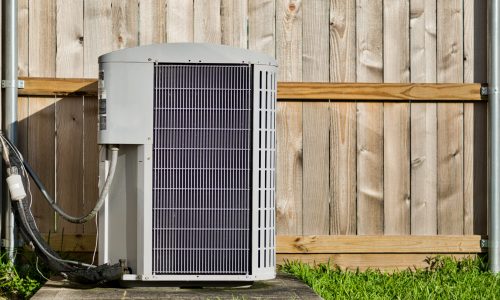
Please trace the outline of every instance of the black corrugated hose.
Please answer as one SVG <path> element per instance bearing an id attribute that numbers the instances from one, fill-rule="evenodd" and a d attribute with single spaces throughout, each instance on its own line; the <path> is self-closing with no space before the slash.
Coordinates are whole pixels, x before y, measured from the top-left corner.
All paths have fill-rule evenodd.
<path id="1" fill-rule="evenodd" d="M 14 200 L 11 201 L 13 211 L 18 229 L 25 241 L 29 241 L 38 256 L 46 262 L 50 269 L 61 274 L 72 281 L 85 284 L 95 284 L 118 280 L 120 279 L 123 273 L 122 266 L 118 263 L 113 265 L 105 264 L 98 266 L 89 265 L 84 263 L 62 259 L 45 241 L 38 230 L 31 212 L 29 205 L 25 205 L 28 197 L 18 201 Z M 9 161 L 6 161 L 7 165 L 18 168 L 16 170 L 24 170 L 24 164 L 27 168 L 31 167 L 20 157 L 18 149 L 0 132 L 0 137 L 3 141 L 2 143 L 3 147 L 2 152 L 7 152 Z M 26 172 L 19 172 L 25 187 L 27 186 L 28 180 Z"/>

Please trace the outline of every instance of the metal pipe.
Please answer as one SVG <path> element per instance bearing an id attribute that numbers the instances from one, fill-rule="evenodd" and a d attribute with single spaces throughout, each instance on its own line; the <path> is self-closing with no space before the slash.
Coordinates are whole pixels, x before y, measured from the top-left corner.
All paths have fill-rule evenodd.
<path id="1" fill-rule="evenodd" d="M 500 75 L 499 71 L 500 59 L 500 0 L 490 0 L 489 17 L 489 68 L 488 72 L 489 94 L 490 132 L 491 136 L 490 145 L 491 156 L 490 165 L 490 192 L 489 215 L 489 239 L 488 243 L 489 255 L 489 264 L 490 270 L 494 273 L 500 272 L 500 197 L 500 95 Z"/>
<path id="2" fill-rule="evenodd" d="M 18 85 L 18 30 L 17 26 L 18 6 L 17 0 L 4 0 L 2 9 L 3 11 L 3 26 L 4 32 L 3 55 L 3 67 L 4 71 L 3 80 L 4 92 L 3 109 L 3 128 L 7 137 L 15 144 L 17 141 L 17 115 Z M 14 223 L 14 216 L 12 210 L 9 196 L 4 181 L 3 190 L 3 196 L 2 225 L 4 228 L 4 236 L 3 245 L 9 257 L 13 262 L 16 243 L 16 237 Z"/>

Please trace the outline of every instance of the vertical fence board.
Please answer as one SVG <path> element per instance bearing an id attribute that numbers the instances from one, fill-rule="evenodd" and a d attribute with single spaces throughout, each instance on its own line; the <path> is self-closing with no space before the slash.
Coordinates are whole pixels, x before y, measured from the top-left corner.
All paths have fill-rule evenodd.
<path id="1" fill-rule="evenodd" d="M 125 1 L 121 0 L 111 0 L 112 7 L 111 11 L 112 19 L 112 26 L 113 50 L 137 46 L 139 44 L 138 29 L 138 23 L 139 7 L 138 0 L 129 0 Z"/>
<path id="2" fill-rule="evenodd" d="M 277 175 L 276 181 L 277 187 L 276 212 L 276 226 L 277 234 L 287 235 L 302 234 L 302 172 L 302 103 L 298 102 L 294 102 L 286 103 L 278 102 L 276 116 L 277 144 Z"/>
<path id="3" fill-rule="evenodd" d="M 487 234 L 487 181 L 480 178 L 487 178 L 487 136 L 487 106 L 482 104 L 464 103 L 464 234 Z M 486 82 L 486 40 L 484 33 L 488 31 L 485 19 L 487 5 L 482 1 L 464 0 L 464 82 Z"/>
<path id="4" fill-rule="evenodd" d="M 438 128 L 438 218 L 438 234 L 463 234 L 464 211 L 463 184 L 463 103 L 446 104 L 440 103 L 437 108 Z M 437 77 L 439 83 L 454 82 L 461 82 L 463 78 L 463 53 L 462 0 L 439 0 L 437 4 L 437 31 L 438 35 L 437 42 Z"/>
<path id="5" fill-rule="evenodd" d="M 330 225 L 329 206 L 329 144 L 330 114 L 329 103 L 303 103 L 303 137 L 304 145 L 303 156 L 304 160 L 303 195 L 304 204 L 303 209 L 303 234 L 329 234 Z M 329 82 L 329 34 L 328 30 L 329 16 L 329 1 L 306 1 L 302 4 L 286 3 L 285 6 L 290 10 L 294 7 L 298 14 L 302 11 L 302 45 L 303 49 L 302 64 L 297 66 L 302 73 L 302 81 L 316 81 Z M 291 63 L 295 65 L 294 60 L 302 58 L 293 57 Z M 287 26 L 286 20 L 283 26 Z"/>
<path id="6" fill-rule="evenodd" d="M 411 103 L 411 109 L 411 198 L 411 234 L 420 235 L 437 235 L 437 105 L 433 103 Z M 432 0 L 410 0 L 410 33 L 411 81 L 417 83 L 436 81 L 436 2 Z"/>
<path id="7" fill-rule="evenodd" d="M 330 140 L 330 191 L 331 195 L 330 216 L 330 234 L 356 235 L 356 172 L 357 168 L 356 161 L 356 103 L 331 103 Z M 356 77 L 356 0 L 331 0 L 330 5 L 330 82 L 356 82 Z"/>
<path id="8" fill-rule="evenodd" d="M 223 44 L 241 48 L 247 48 L 248 36 L 247 29 L 248 21 L 247 23 L 248 15 L 248 0 L 221 0 L 221 43 Z"/>
<path id="9" fill-rule="evenodd" d="M 221 9 L 220 4 L 221 6 L 220 0 L 194 0 L 194 42 L 203 42 L 219 44 L 221 43 L 221 14 L 220 16 Z"/>
<path id="10" fill-rule="evenodd" d="M 139 45 L 146 45 L 154 43 L 162 43 L 166 41 L 166 4 L 167 0 L 140 0 L 139 7 Z"/>
<path id="11" fill-rule="evenodd" d="M 390 235 L 403 235 L 410 234 L 410 166 L 409 162 L 410 154 L 410 108 L 409 103 L 384 103 L 384 233 Z M 408 0 L 401 1 L 397 0 L 384 0 L 384 82 L 410 82 L 409 39 L 409 5 Z"/>
<path id="12" fill-rule="evenodd" d="M 193 0 L 167 0 L 167 11 L 166 22 L 167 42 L 192 42 L 193 40 L 194 29 L 193 28 Z"/>
<path id="13" fill-rule="evenodd" d="M 361 235 L 372 234 L 383 234 L 384 221 L 383 186 L 383 103 L 357 103 L 357 188 L 357 233 Z M 382 21 L 383 9 L 381 0 L 357 0 L 357 8 L 356 12 L 357 20 L 356 26 L 357 38 L 357 82 L 382 82 L 383 78 Z"/>
<path id="14" fill-rule="evenodd" d="M 275 0 L 249 0 L 248 27 L 248 48 L 251 50 L 263 52 L 274 57 L 276 52 L 275 23 Z"/>
<path id="15" fill-rule="evenodd" d="M 84 5 L 84 77 L 89 78 L 98 78 L 98 56 L 111 51 L 112 49 L 112 29 L 111 6 L 111 0 L 85 0 Z"/>
<path id="16" fill-rule="evenodd" d="M 30 115 L 28 125 L 28 148 L 35 150 L 28 153 L 28 161 L 44 183 L 49 193 L 58 199 L 55 193 L 55 162 L 54 99 L 50 98 L 30 98 L 29 109 Z M 55 0 L 32 0 L 28 3 L 30 8 L 29 19 L 29 76 L 55 77 L 56 53 L 56 19 Z M 36 188 L 32 188 L 33 200 L 32 209 L 39 228 L 43 233 L 55 229 L 54 214 L 50 207 L 43 199 L 41 194 Z"/>
<path id="17" fill-rule="evenodd" d="M 330 191 L 331 195 L 330 214 L 330 234 L 337 235 L 356 235 L 356 105 L 352 103 L 331 103 L 330 140 Z"/>
<path id="18" fill-rule="evenodd" d="M 55 102 L 56 148 L 56 192 L 60 206 L 71 215 L 81 215 L 84 209 L 83 190 L 83 172 L 75 172 L 75 170 L 83 170 L 83 101 L 81 97 L 66 97 Z M 64 0 L 57 0 L 56 31 L 57 40 L 56 59 L 56 77 L 83 77 L 83 46 L 80 39 L 83 35 L 83 0 L 68 3 Z M 56 215 L 57 228 L 61 228 L 66 234 L 83 234 L 83 225 L 73 224 L 63 220 L 60 216 Z"/>
<path id="19" fill-rule="evenodd" d="M 277 12 L 276 15 L 276 58 L 280 67 L 279 80 L 284 81 L 302 81 L 302 48 L 303 44 L 302 19 L 302 5 L 301 1 L 289 0 L 277 0 L 276 5 Z"/>
<path id="20" fill-rule="evenodd" d="M 18 0 L 18 64 L 19 76 L 28 76 L 28 70 L 29 58 L 28 60 L 29 52 L 29 0 Z"/>

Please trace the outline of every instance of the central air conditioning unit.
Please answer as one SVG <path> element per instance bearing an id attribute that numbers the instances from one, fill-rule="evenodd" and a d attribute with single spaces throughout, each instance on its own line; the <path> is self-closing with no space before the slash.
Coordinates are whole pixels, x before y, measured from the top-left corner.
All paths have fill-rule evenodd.
<path id="1" fill-rule="evenodd" d="M 275 123 L 277 63 L 271 57 L 246 50 L 210 44 L 165 44 L 140 47 L 112 52 L 99 57 L 99 127 L 98 142 L 102 145 L 118 145 L 120 149 L 114 180 L 107 199 L 99 213 L 99 264 L 123 262 L 129 271 L 122 279 L 152 281 L 251 281 L 275 278 L 275 184 L 276 144 Z M 109 156 L 108 150 L 100 150 L 100 178 L 106 178 Z"/>

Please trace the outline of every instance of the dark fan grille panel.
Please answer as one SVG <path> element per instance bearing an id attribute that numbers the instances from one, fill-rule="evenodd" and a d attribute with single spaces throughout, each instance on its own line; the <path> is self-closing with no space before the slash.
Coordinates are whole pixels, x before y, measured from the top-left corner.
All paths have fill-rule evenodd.
<path id="1" fill-rule="evenodd" d="M 250 266 L 251 153 L 251 118 L 252 114 L 251 69 L 248 65 L 199 65 L 195 64 L 177 65 L 155 65 L 154 108 L 153 179 L 153 273 L 159 274 L 248 274 Z"/>

